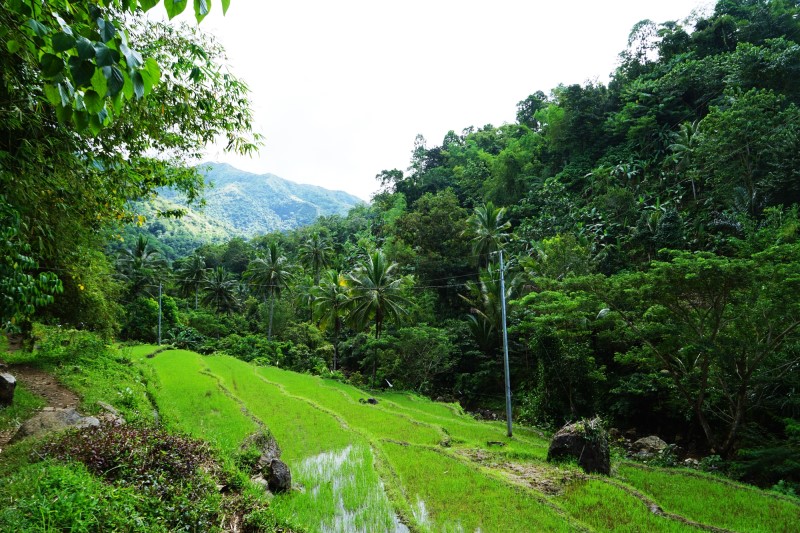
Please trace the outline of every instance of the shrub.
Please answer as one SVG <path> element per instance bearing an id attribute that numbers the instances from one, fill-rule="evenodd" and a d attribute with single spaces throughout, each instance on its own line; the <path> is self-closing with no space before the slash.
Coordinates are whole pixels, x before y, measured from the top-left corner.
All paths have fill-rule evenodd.
<path id="1" fill-rule="evenodd" d="M 221 504 L 221 497 L 215 484 L 223 479 L 223 473 L 206 443 L 183 436 L 170 434 L 158 429 L 128 426 L 104 426 L 100 428 L 87 428 L 66 434 L 46 444 L 41 451 L 44 456 L 68 462 L 78 462 L 84 465 L 87 471 L 118 486 L 131 488 L 144 497 L 159 500 L 165 504 L 156 512 L 171 529 L 208 530 L 219 522 L 218 512 Z"/>

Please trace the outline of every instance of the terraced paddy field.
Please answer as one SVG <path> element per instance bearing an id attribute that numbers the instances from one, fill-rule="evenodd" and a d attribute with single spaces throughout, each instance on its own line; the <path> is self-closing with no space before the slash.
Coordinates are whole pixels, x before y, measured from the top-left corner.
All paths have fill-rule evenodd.
<path id="1" fill-rule="evenodd" d="M 800 531 L 800 506 L 793 500 L 691 471 L 653 469 L 626 462 L 615 463 L 612 477 L 587 475 L 575 467 L 545 463 L 548 440 L 536 429 L 517 427 L 513 439 L 506 436 L 504 423 L 475 421 L 456 405 L 433 402 L 415 395 L 390 392 L 375 395 L 335 381 L 269 367 L 257 367 L 226 356 L 203 356 L 189 351 L 169 350 L 153 355 L 155 347 L 146 346 L 129 349 L 130 359 L 156 377 L 151 392 L 165 426 L 208 440 L 226 452 L 234 454 L 246 436 L 260 429 L 269 429 L 281 447 L 283 460 L 290 466 L 296 491 L 273 498 L 272 505 L 279 515 L 302 531 L 532 532 L 537 531 L 688 531 L 692 530 L 790 532 Z M 378 404 L 362 403 L 367 397 L 376 397 Z"/>

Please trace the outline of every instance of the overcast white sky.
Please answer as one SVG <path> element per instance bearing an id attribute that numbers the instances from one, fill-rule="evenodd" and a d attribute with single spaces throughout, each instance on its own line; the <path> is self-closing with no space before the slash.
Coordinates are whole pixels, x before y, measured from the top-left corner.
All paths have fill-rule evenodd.
<path id="1" fill-rule="evenodd" d="M 286 1 L 232 0 L 227 16 L 222 17 L 219 1 L 214 2 L 212 13 L 200 26 L 217 37 L 228 51 L 231 71 L 250 85 L 257 130 L 267 138 L 260 155 L 252 159 L 233 156 L 211 146 L 208 159 L 228 162 L 246 171 L 273 173 L 289 180 L 347 191 L 367 200 L 379 188 L 374 176 L 384 169 L 407 169 L 415 135 L 422 133 L 430 146 L 439 145 L 447 131 L 515 121 L 516 103 L 539 89 L 547 93 L 559 83 L 570 84 L 594 80 L 606 83 L 633 25 L 644 18 L 659 22 L 684 19 L 695 8 L 710 8 L 708 0 L 581 0 L 546 2 L 537 1 L 409 0 L 388 3 L 377 0 L 296 0 Z"/>

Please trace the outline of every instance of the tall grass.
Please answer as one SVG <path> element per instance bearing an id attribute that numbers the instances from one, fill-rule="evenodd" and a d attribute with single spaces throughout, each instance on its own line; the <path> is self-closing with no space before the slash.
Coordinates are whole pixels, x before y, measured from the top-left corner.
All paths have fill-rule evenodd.
<path id="1" fill-rule="evenodd" d="M 196 353 L 180 350 L 165 351 L 147 362 L 155 369 L 159 384 L 156 399 L 161 416 L 167 427 L 189 433 L 194 436 L 208 440 L 224 450 L 232 451 L 237 450 L 244 438 L 258 429 L 257 424 L 242 412 L 240 405 L 221 391 L 215 378 L 201 372 L 205 367 L 202 357 Z"/>
<path id="2" fill-rule="evenodd" d="M 531 492 L 484 475 L 476 469 L 445 454 L 417 446 L 407 446 L 386 442 L 382 448 L 396 470 L 411 504 L 415 520 L 419 526 L 436 531 L 500 531 L 504 532 L 565 531 L 574 530 L 575 524 L 546 504 Z"/>
<path id="3" fill-rule="evenodd" d="M 651 497 L 665 510 L 704 524 L 709 524 L 738 531 L 759 532 L 795 532 L 800 530 L 800 505 L 753 489 L 728 482 L 720 482 L 708 476 L 684 475 L 679 471 L 670 472 L 654 469 L 644 469 L 621 464 L 618 469 L 619 478 Z"/>
<path id="4" fill-rule="evenodd" d="M 696 531 L 694 527 L 652 513 L 643 502 L 619 488 L 595 479 L 573 481 L 566 489 L 563 494 L 556 499 L 571 515 L 578 517 L 584 522 L 599 531 L 630 532 L 673 532 Z"/>

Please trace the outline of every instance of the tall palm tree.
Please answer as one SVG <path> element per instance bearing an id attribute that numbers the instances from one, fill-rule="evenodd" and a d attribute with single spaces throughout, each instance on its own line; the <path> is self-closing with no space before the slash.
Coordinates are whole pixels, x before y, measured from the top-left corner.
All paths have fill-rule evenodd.
<path id="1" fill-rule="evenodd" d="M 206 271 L 205 257 L 195 253 L 176 271 L 178 278 L 178 284 L 181 291 L 181 295 L 185 297 L 193 293 L 195 298 L 195 311 L 198 307 L 199 292 L 204 280 Z"/>
<path id="2" fill-rule="evenodd" d="M 299 253 L 301 262 L 313 272 L 315 285 L 319 285 L 320 281 L 320 271 L 328 266 L 330 261 L 330 257 L 333 252 L 333 248 L 327 240 L 317 232 L 313 234 L 300 245 Z"/>
<path id="3" fill-rule="evenodd" d="M 467 221 L 470 227 L 463 233 L 472 237 L 473 245 L 473 252 L 479 259 L 479 265 L 489 264 L 488 258 L 490 254 L 501 249 L 510 236 L 507 230 L 511 227 L 510 222 L 504 220 L 506 209 L 496 207 L 490 200 L 482 206 L 476 206 L 473 213 Z"/>
<path id="4" fill-rule="evenodd" d="M 347 282 L 343 274 L 335 270 L 327 270 L 323 275 L 321 282 L 311 290 L 314 298 L 313 305 L 314 316 L 322 329 L 333 328 L 333 338 L 334 349 L 333 370 L 337 369 L 338 354 L 338 342 L 344 316 L 348 307 L 349 301 Z"/>
<path id="5" fill-rule="evenodd" d="M 238 308 L 238 301 L 236 296 L 238 283 L 231 273 L 226 270 L 223 267 L 219 266 L 206 272 L 203 282 L 203 287 L 204 294 L 201 302 L 206 305 L 213 305 L 218 313 L 223 312 L 229 313 Z"/>
<path id="6" fill-rule="evenodd" d="M 349 316 L 353 323 L 362 327 L 374 321 L 376 329 L 374 334 L 377 341 L 380 337 L 384 321 L 388 319 L 396 319 L 408 312 L 404 306 L 410 303 L 401 293 L 403 278 L 393 275 L 398 263 L 388 263 L 382 251 L 378 250 L 371 254 L 359 264 L 355 272 L 348 276 L 348 280 L 351 287 L 351 310 Z M 372 385 L 375 385 L 377 357 L 373 357 Z"/>
<path id="7" fill-rule="evenodd" d="M 275 297 L 279 299 L 283 289 L 287 288 L 291 275 L 288 269 L 288 260 L 282 255 L 277 243 L 273 242 L 268 245 L 266 256 L 259 257 L 250 262 L 244 274 L 244 278 L 249 284 L 253 293 L 264 298 L 265 304 L 269 298 L 268 340 L 271 340 Z"/>
<path id="8" fill-rule="evenodd" d="M 159 251 L 151 246 L 148 237 L 139 234 L 134 246 L 128 248 L 124 248 L 118 253 L 117 268 L 121 276 L 128 284 L 131 297 L 135 297 L 141 293 L 152 294 L 153 287 L 157 286 L 157 279 L 159 274 L 166 266 L 166 262 Z"/>
<path id="9" fill-rule="evenodd" d="M 686 122 L 680 125 L 678 130 L 670 133 L 671 144 L 667 147 L 673 153 L 673 159 L 676 163 L 676 170 L 679 172 L 687 172 L 692 186 L 693 199 L 696 201 L 697 197 L 696 186 L 691 167 L 692 160 L 696 150 L 701 141 L 702 137 L 699 126 L 699 121 L 695 121 L 691 123 Z"/>

